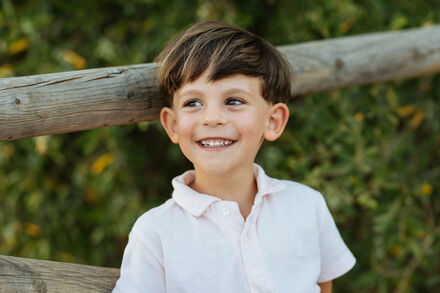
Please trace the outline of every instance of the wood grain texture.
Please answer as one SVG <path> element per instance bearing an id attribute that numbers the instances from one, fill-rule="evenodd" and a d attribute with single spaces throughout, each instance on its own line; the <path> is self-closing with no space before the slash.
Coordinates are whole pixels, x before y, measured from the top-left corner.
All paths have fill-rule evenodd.
<path id="1" fill-rule="evenodd" d="M 292 65 L 294 76 L 292 83 L 294 95 L 301 95 L 342 88 L 350 86 L 375 83 L 390 80 L 401 79 L 431 74 L 440 72 L 440 25 L 428 27 L 392 32 L 378 33 L 312 42 L 290 46 L 277 47 L 287 58 Z"/>
<path id="2" fill-rule="evenodd" d="M 119 270 L 110 268 L 97 267 L 82 265 L 29 259 L 6 256 L 0 256 L 0 293 L 75 293 L 98 292 L 111 292 L 119 276 Z"/>
<path id="3" fill-rule="evenodd" d="M 142 64 L 138 65 L 95 69 L 12 78 L 0 79 L 0 141 L 12 140 L 36 136 L 77 131 L 108 126 L 122 125 L 142 121 L 156 120 L 163 103 L 157 96 L 156 81 L 157 64 Z M 284 53 L 294 69 L 292 95 L 302 95 L 351 86 L 412 77 L 440 72 L 440 25 L 401 31 L 370 34 L 278 47 Z"/>

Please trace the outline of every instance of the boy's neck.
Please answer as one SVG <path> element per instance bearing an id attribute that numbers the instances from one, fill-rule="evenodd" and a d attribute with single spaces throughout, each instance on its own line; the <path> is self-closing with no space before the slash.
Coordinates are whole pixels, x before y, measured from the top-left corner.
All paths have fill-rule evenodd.
<path id="1" fill-rule="evenodd" d="M 258 190 L 252 164 L 250 167 L 242 168 L 236 172 L 229 174 L 218 175 L 205 173 L 196 169 L 196 176 L 195 181 L 189 186 L 198 192 L 214 196 L 224 200 L 237 202 L 239 206 L 242 216 L 246 219 L 251 210 L 255 196 Z"/>

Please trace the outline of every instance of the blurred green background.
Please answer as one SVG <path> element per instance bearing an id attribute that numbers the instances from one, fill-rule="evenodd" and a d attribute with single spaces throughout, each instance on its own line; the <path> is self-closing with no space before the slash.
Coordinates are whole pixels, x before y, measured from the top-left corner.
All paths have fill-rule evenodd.
<path id="1" fill-rule="evenodd" d="M 290 104 L 292 114 L 287 130 L 277 142 L 264 144 L 257 160 L 271 176 L 300 181 L 322 191 L 343 236 L 357 258 L 357 264 L 351 272 L 335 282 L 335 292 L 440 292 L 440 119 L 440 74 L 416 79 L 390 82 L 317 94 L 297 99 Z M 40 137 L 10 142 L 0 142 L 0 254 L 104 266 L 119 267 L 129 231 L 138 216 L 170 198 L 172 178 L 191 167 L 175 145 L 171 144 L 157 121 L 68 134 Z M 440 1 L 386 0 L 295 1 L 273 0 L 208 1 L 204 0 L 130 0 L 24 1 L 0 0 L 0 77 L 20 76 L 80 69 L 151 62 L 167 40 L 190 23 L 205 19 L 218 19 L 247 29 L 267 39 L 276 46 L 372 32 L 389 31 L 440 23 Z"/>

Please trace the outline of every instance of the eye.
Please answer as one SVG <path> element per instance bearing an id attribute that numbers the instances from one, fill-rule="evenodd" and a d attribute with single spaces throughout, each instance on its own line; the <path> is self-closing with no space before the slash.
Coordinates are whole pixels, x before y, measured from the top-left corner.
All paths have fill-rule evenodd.
<path id="1" fill-rule="evenodd" d="M 196 100 L 190 100 L 186 102 L 185 101 L 184 107 L 192 107 L 201 106 L 201 105 L 200 101 Z"/>
<path id="2" fill-rule="evenodd" d="M 244 101 L 238 98 L 232 98 L 234 97 L 227 99 L 226 104 L 229 105 L 240 105 L 245 103 Z"/>

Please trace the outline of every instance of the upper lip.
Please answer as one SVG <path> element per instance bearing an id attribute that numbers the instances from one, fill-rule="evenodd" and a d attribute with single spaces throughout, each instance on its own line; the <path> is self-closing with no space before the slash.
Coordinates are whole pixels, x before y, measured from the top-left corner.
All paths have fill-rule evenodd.
<path id="1" fill-rule="evenodd" d="M 237 140 L 225 137 L 205 137 L 197 140 L 196 141 L 198 142 L 212 140 L 218 140 L 229 141 L 233 141 L 233 142 Z"/>

